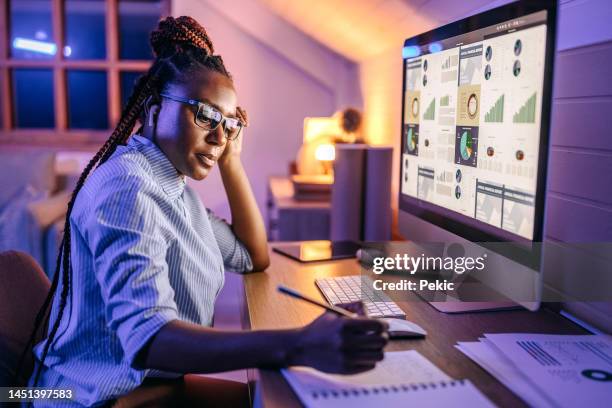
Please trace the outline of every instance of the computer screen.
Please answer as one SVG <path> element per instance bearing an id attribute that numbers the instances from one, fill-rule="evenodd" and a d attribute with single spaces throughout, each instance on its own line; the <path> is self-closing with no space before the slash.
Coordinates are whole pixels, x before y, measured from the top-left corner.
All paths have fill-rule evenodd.
<path id="1" fill-rule="evenodd" d="M 416 207 L 435 215 L 442 215 L 470 228 L 487 231 L 488 235 L 511 240 L 531 241 L 539 237 L 541 211 L 536 211 L 537 199 L 541 205 L 545 184 L 545 173 L 550 90 L 545 88 L 549 72 L 547 52 L 547 10 L 521 15 L 520 10 L 509 19 L 487 26 L 477 25 L 488 19 L 475 20 L 432 32 L 406 41 L 403 50 L 404 66 L 400 190 L 400 211 Z M 489 14 L 489 20 L 494 21 L 496 16 Z"/>

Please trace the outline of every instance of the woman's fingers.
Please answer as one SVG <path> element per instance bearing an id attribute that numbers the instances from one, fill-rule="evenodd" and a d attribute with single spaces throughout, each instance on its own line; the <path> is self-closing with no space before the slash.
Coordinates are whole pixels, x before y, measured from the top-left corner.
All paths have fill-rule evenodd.
<path id="1" fill-rule="evenodd" d="M 362 351 L 360 352 L 354 352 L 346 353 L 346 359 L 350 364 L 357 365 L 361 365 L 374 364 L 384 359 L 384 353 L 381 351 Z"/>
<path id="2" fill-rule="evenodd" d="M 337 304 L 334 306 L 337 306 L 349 311 L 353 313 L 355 313 L 361 316 L 366 316 L 365 309 L 365 307 L 362 301 L 356 301 L 354 302 Z"/>
<path id="3" fill-rule="evenodd" d="M 248 116 L 246 110 L 245 111 L 242 107 L 238 106 L 237 109 L 237 115 L 245 127 L 249 126 L 248 125 Z"/>
<path id="4" fill-rule="evenodd" d="M 375 362 L 370 364 L 351 364 L 346 366 L 341 372 L 342 374 L 347 375 L 356 374 L 371 370 L 376 367 L 375 366 Z"/>
<path id="5" fill-rule="evenodd" d="M 346 319 L 344 326 L 345 332 L 357 332 L 376 333 L 380 333 L 388 331 L 388 324 L 385 322 L 380 320 L 367 318 L 354 318 L 352 319 Z"/>
<path id="6" fill-rule="evenodd" d="M 344 340 L 343 344 L 342 346 L 343 350 L 353 351 L 364 350 L 364 351 L 371 350 L 381 350 L 385 347 L 388 342 L 388 337 L 379 334 L 377 335 L 364 335 L 352 336 Z"/>

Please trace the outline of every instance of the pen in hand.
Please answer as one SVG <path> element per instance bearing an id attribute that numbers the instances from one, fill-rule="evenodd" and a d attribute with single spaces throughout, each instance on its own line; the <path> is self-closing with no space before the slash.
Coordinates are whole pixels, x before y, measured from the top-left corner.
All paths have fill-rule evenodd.
<path id="1" fill-rule="evenodd" d="M 278 291 L 294 298 L 300 299 L 307 302 L 320 307 L 337 314 L 343 316 L 350 318 L 354 318 L 359 317 L 359 315 L 337 306 L 325 304 L 317 300 L 304 295 L 292 289 L 286 287 L 282 285 L 277 286 Z"/>

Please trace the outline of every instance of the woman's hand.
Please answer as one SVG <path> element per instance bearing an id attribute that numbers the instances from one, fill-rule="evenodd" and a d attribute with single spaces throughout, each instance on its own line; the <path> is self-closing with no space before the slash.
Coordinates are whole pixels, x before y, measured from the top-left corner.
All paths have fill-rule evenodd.
<path id="1" fill-rule="evenodd" d="M 364 303 L 361 301 L 353 301 L 355 302 L 343 303 L 335 304 L 335 306 L 342 308 L 350 312 L 357 314 L 357 315 L 367 317 Z"/>
<path id="2" fill-rule="evenodd" d="M 244 245 L 251 256 L 254 271 L 261 271 L 267 268 L 270 262 L 267 241 L 266 229 L 244 168 L 240 159 L 240 152 L 242 147 L 243 129 L 237 140 L 228 141 L 224 152 L 219 159 L 220 173 L 230 206 L 232 222 L 232 228 L 235 234 Z M 248 117 L 246 111 L 240 107 L 237 107 L 237 115 L 246 128 L 248 124 Z"/>
<path id="3" fill-rule="evenodd" d="M 242 141 L 245 130 L 246 129 L 242 129 L 238 138 L 234 140 L 230 140 L 226 141 L 226 146 L 224 151 L 218 160 L 221 170 L 223 170 L 223 167 L 233 160 L 240 159 L 240 155 L 242 150 Z M 243 123 L 243 127 L 246 128 L 248 125 L 248 116 L 245 110 L 238 106 L 236 110 L 238 119 Z"/>
<path id="4" fill-rule="evenodd" d="M 310 324 L 301 329 L 297 339 L 298 344 L 294 353 L 289 357 L 289 364 L 310 366 L 322 371 L 331 373 L 352 374 L 369 370 L 375 367 L 376 363 L 384 358 L 383 350 L 388 341 L 388 325 L 381 321 L 364 317 L 352 318 L 341 317 L 331 312 L 326 312 Z"/>

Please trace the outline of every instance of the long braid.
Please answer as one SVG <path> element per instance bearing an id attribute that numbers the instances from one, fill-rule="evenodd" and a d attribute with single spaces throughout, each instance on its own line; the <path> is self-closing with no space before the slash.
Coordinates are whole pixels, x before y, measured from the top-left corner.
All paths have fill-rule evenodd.
<path id="1" fill-rule="evenodd" d="M 149 72 L 153 71 L 152 73 L 148 73 L 139 78 L 134 90 L 123 113 L 120 121 L 115 131 L 117 136 L 115 142 L 111 144 L 107 150 L 100 158 L 99 165 L 107 161 L 114 152 L 119 144 L 125 143 L 130 135 L 143 108 L 143 104 L 146 99 L 151 93 L 152 84 L 156 79 L 156 67 L 152 66 Z"/>
<path id="2" fill-rule="evenodd" d="M 15 385 L 18 382 L 27 352 L 34 343 L 42 322 L 46 316 L 50 305 L 57 289 L 61 270 L 62 260 L 70 257 L 70 246 L 69 242 L 70 230 L 69 216 L 70 216 L 73 203 L 85 180 L 93 168 L 110 148 L 117 143 L 117 136 L 120 132 L 119 128 L 122 122 L 121 120 L 115 130 L 96 154 L 90 161 L 79 178 L 75 189 L 72 194 L 69 202 L 64 224 L 64 233 L 60 244 L 56 261 L 55 271 L 50 289 L 44 302 L 39 310 L 35 319 L 33 330 L 25 347 L 21 354 L 14 379 Z M 140 91 L 137 86 L 131 96 L 122 116 L 133 107 L 137 95 Z M 37 382 L 39 369 L 38 371 L 35 383 Z M 52 340 L 52 335 L 48 337 Z"/>
<path id="3" fill-rule="evenodd" d="M 48 337 L 41 358 L 41 362 L 44 362 L 49 349 L 59 328 L 61 317 L 65 309 L 67 302 L 68 292 L 70 287 L 72 270 L 70 259 L 71 257 L 71 237 L 70 216 L 77 196 L 94 167 L 104 158 L 108 158 L 108 152 L 114 151 L 119 143 L 122 142 L 133 128 L 136 119 L 142 108 L 142 102 L 147 96 L 145 91 L 149 82 L 147 74 L 140 82 L 132 94 L 119 123 L 109 138 L 88 164 L 79 178 L 68 205 L 64 226 L 64 235 L 54 278 L 55 287 L 50 292 L 48 298 L 53 296 L 57 286 L 58 275 L 62 272 L 62 289 L 58 316 Z M 37 384 L 42 367 L 42 363 L 37 368 L 33 387 Z M 46 313 L 47 304 L 44 304 L 44 311 L 41 310 L 42 314 Z M 58 268 L 60 259 L 62 260 L 62 269 Z M 36 332 L 40 323 L 36 323 Z"/>
<path id="4" fill-rule="evenodd" d="M 68 218 L 75 198 L 83 184 L 85 179 L 89 174 L 96 164 L 100 164 L 112 154 L 118 144 L 125 138 L 122 136 L 131 131 L 135 121 L 130 118 L 137 116 L 138 110 L 133 108 L 140 105 L 147 94 L 143 91 L 149 81 L 149 75 L 143 75 L 138 80 L 122 114 L 122 118 L 126 118 L 126 120 L 121 120 L 113 133 L 89 163 L 82 174 L 72 195 L 71 201 L 64 225 L 64 231 L 70 231 L 70 226 Z M 60 245 L 56 262 L 55 273 L 50 290 L 46 298 L 35 319 L 34 329 L 26 346 L 23 351 L 18 365 L 19 369 L 16 374 L 17 380 L 27 352 L 34 342 L 36 335 L 57 288 L 61 267 L 62 259 L 69 259 L 70 253 L 70 247 L 66 240 L 66 235 L 64 235 Z M 124 123 L 126 122 L 132 122 L 131 126 Z"/>
<path id="5" fill-rule="evenodd" d="M 150 41 L 155 55 L 155 60 L 148 72 L 139 78 L 117 125 L 112 134 L 87 165 L 79 178 L 68 205 L 64 226 L 64 235 L 59 249 L 53 281 L 47 298 L 36 316 L 34 328 L 20 361 L 20 370 L 26 352 L 33 343 L 41 325 L 47 316 L 48 309 L 57 291 L 60 272 L 62 280 L 62 288 L 57 316 L 47 337 L 41 358 L 35 373 L 33 386 L 37 385 L 44 362 L 57 333 L 68 299 L 72 278 L 70 216 L 78 194 L 92 171 L 107 161 L 113 154 L 118 146 L 127 142 L 138 119 L 142 117 L 145 101 L 150 96 L 157 96 L 170 82 L 179 82 L 190 74 L 203 68 L 218 72 L 231 78 L 220 56 L 213 55 L 214 47 L 205 29 L 190 17 L 169 17 L 159 22 L 158 28 L 151 33 Z"/>
<path id="6" fill-rule="evenodd" d="M 64 224 L 64 232 L 58 253 L 53 281 L 48 294 L 35 319 L 34 328 L 20 358 L 19 364 L 15 376 L 15 383 L 17 383 L 18 377 L 21 371 L 25 356 L 30 347 L 34 342 L 44 317 L 46 317 L 48 309 L 57 289 L 60 274 L 62 274 L 62 282 L 65 287 L 67 274 L 62 272 L 62 260 L 65 272 L 66 261 L 70 255 L 70 226 L 69 219 L 74 201 L 84 181 L 93 167 L 99 160 L 102 155 L 109 147 L 113 142 L 115 131 L 88 164 L 79 178 L 75 189 L 72 194 L 69 202 Z M 48 347 L 54 336 L 57 329 L 55 326 L 50 335 L 46 345 L 44 355 L 48 352 Z M 34 385 L 36 385 L 40 371 L 39 365 Z M 60 307 L 60 317 L 64 308 Z M 59 317 L 56 322 L 59 326 Z M 65 289 L 62 292 L 62 298 Z"/>

